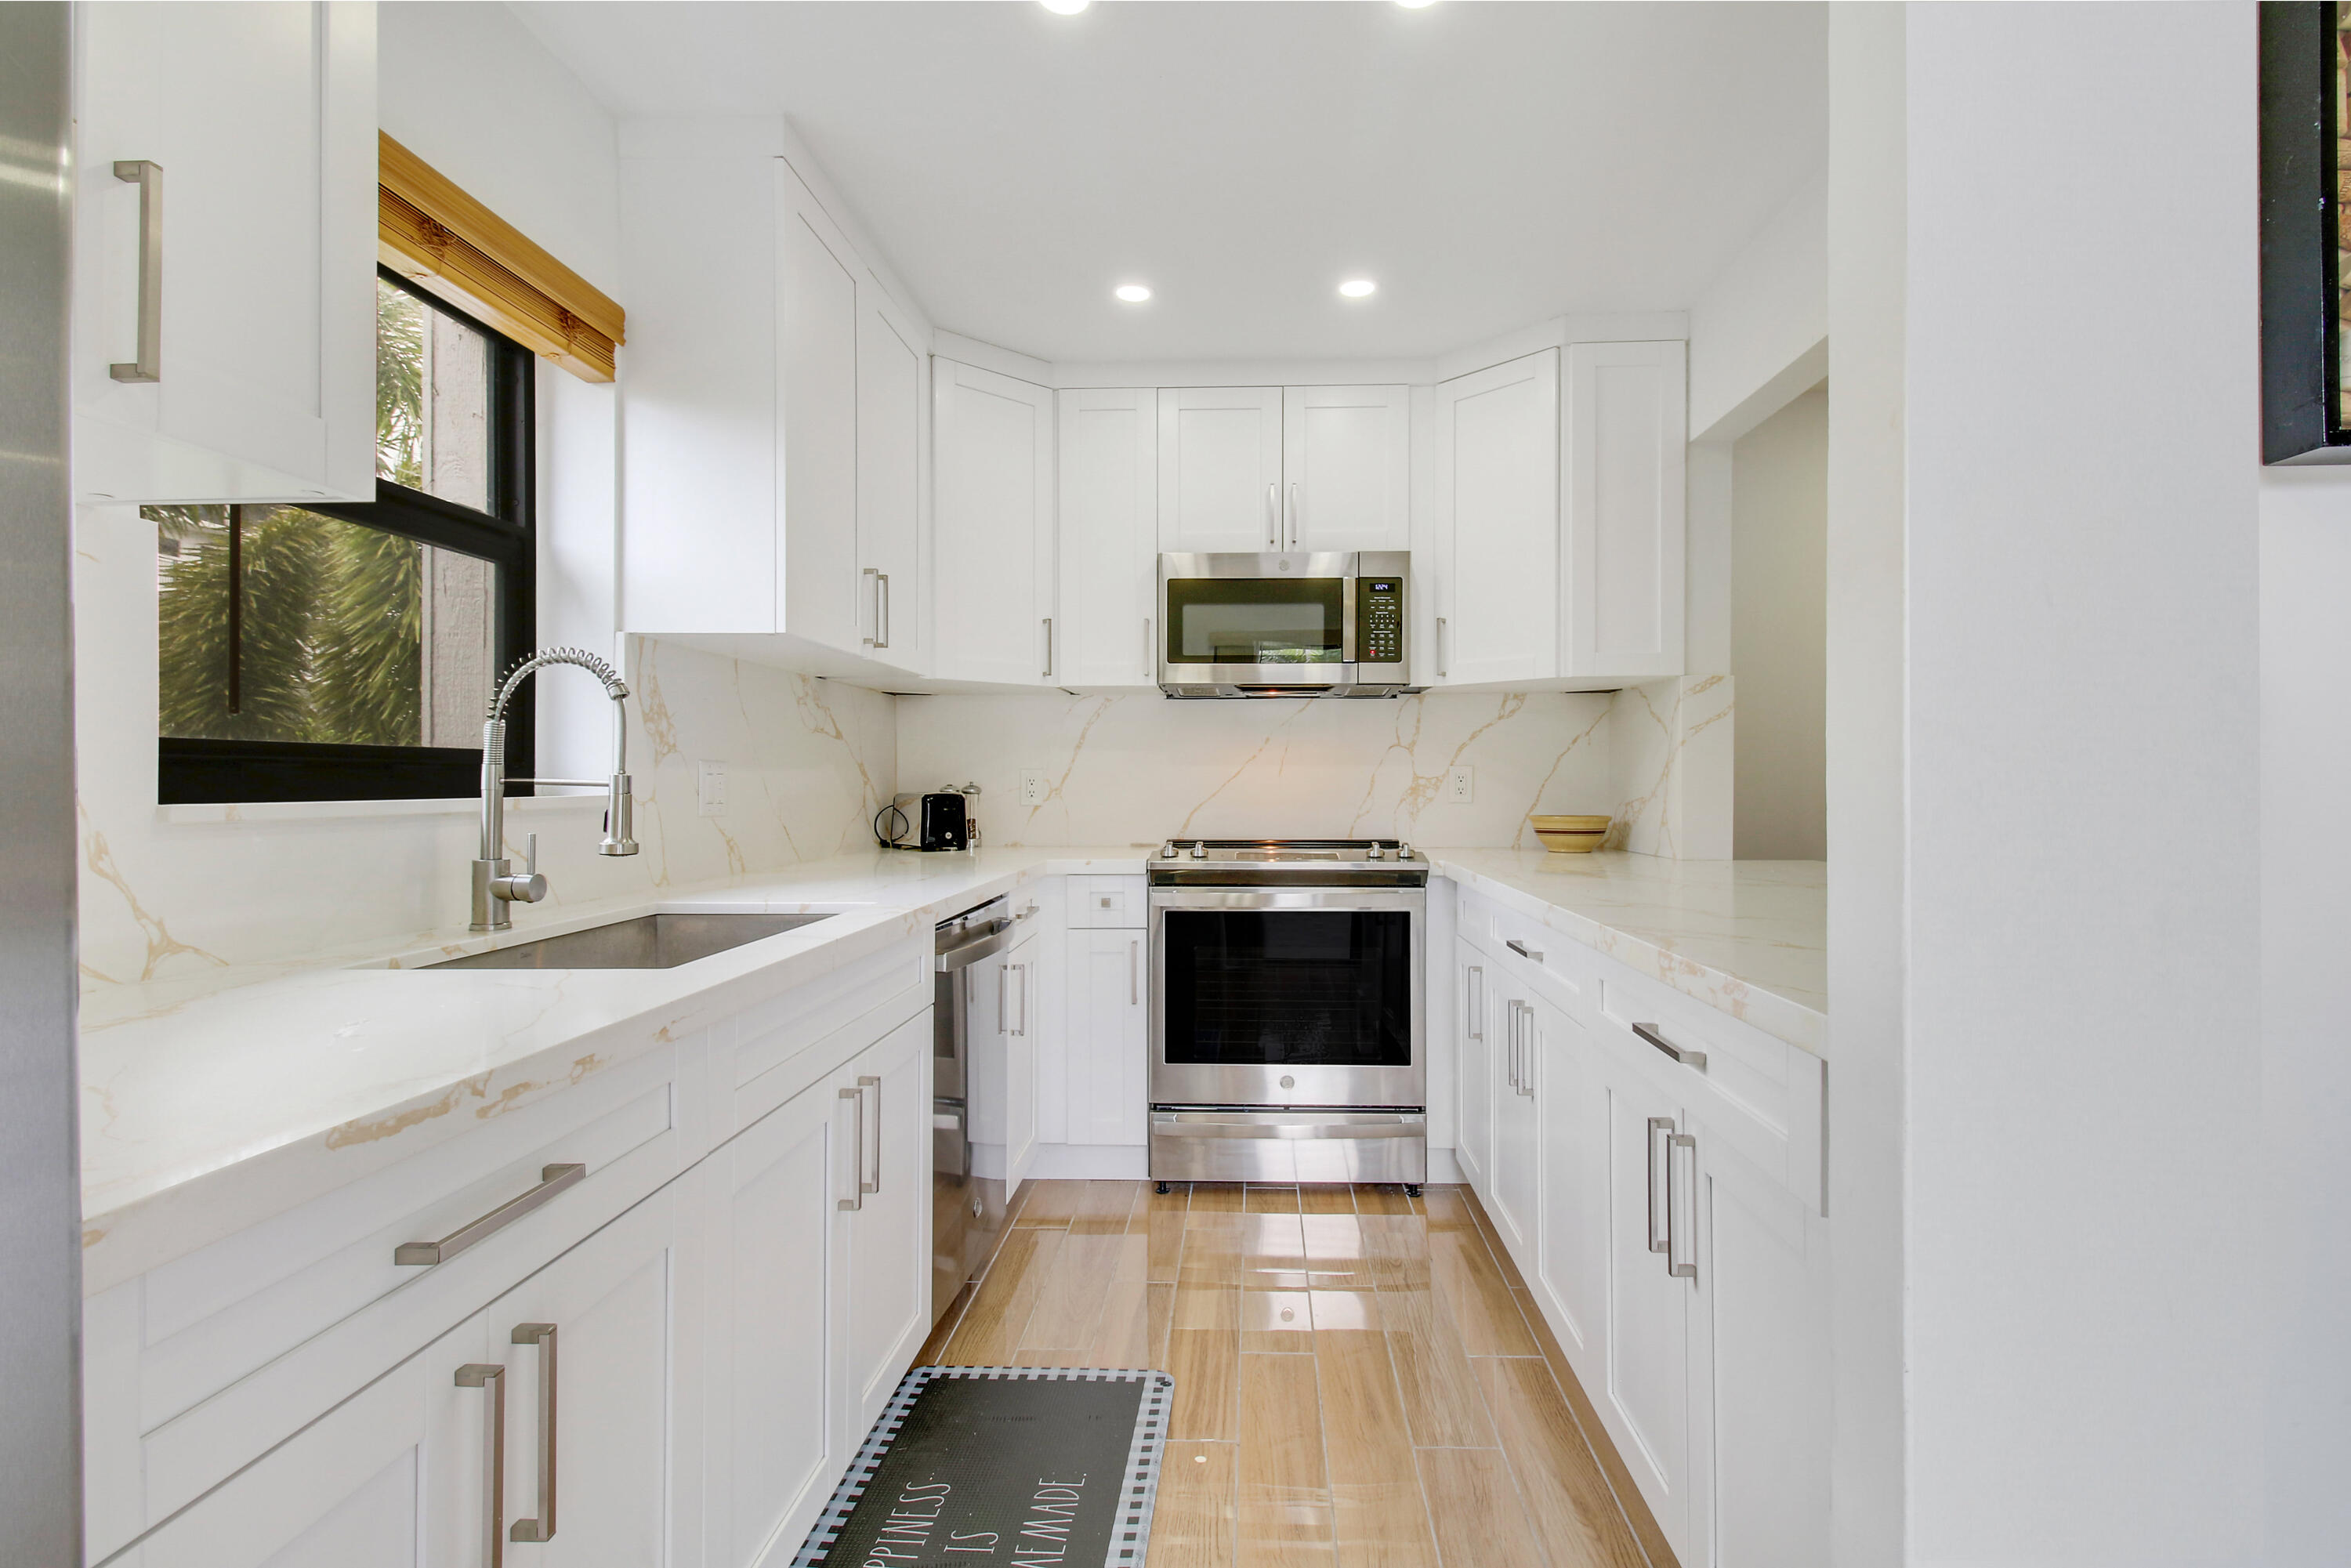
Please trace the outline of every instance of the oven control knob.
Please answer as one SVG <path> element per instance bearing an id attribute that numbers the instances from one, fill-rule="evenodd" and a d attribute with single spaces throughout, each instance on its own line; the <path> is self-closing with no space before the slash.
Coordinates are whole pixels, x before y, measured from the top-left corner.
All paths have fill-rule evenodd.
<path id="1" fill-rule="evenodd" d="M 1160 859 L 1171 859 L 1176 858 L 1178 852 L 1176 846 L 1171 839 L 1164 843 L 1160 852 Z"/>
<path id="2" fill-rule="evenodd" d="M 1196 841 L 1190 852 L 1190 857 L 1195 860 L 1204 860 L 1207 858 L 1207 852 L 1204 841 Z"/>
<path id="3" fill-rule="evenodd" d="M 1384 851 L 1379 841 L 1374 840 L 1369 846 L 1366 858 L 1372 861 L 1377 861 L 1384 858 Z"/>
<path id="4" fill-rule="evenodd" d="M 1293 1076 L 1286 1074 L 1280 1079 L 1280 1087 L 1285 1090 L 1293 1089 L 1295 1085 L 1295 1081 Z"/>
<path id="5" fill-rule="evenodd" d="M 1399 841 L 1396 850 L 1396 857 L 1400 860 L 1409 860 L 1413 858 L 1413 850 L 1407 842 Z"/>

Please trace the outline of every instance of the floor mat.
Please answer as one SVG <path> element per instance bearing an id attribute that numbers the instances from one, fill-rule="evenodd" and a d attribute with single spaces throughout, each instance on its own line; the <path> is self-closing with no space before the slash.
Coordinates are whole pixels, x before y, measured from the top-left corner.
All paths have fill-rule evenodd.
<path id="1" fill-rule="evenodd" d="M 1157 1370 L 926 1366 L 911 1370 L 893 1395 L 797 1558 L 794 1568 L 947 1568 L 956 1564 L 1000 1564 L 1007 1568 L 1135 1568 L 1144 1558 L 1174 1379 Z"/>

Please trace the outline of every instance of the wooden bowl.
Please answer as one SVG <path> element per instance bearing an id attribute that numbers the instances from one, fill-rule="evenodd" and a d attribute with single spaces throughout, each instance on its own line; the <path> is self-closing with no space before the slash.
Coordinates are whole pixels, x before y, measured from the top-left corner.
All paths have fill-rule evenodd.
<path id="1" fill-rule="evenodd" d="M 1595 832 L 1604 834 L 1613 823 L 1610 815 L 1535 814 L 1529 820 L 1539 834 L 1554 832 L 1576 834 Z"/>

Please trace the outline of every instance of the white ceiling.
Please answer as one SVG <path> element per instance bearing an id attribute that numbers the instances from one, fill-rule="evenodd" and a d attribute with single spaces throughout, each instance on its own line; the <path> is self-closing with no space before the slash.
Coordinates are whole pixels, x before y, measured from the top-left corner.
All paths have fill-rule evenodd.
<path id="1" fill-rule="evenodd" d="M 552 0 L 514 6 L 525 23 L 620 116 L 786 114 L 937 326 L 1051 360 L 1430 357 L 1564 312 L 1687 308 L 1745 240 L 1826 156 L 1825 10 L 1813 4 L 1444 4 L 1412 11 L 1381 0 L 1102 1 L 1069 18 L 1026 0 L 703 4 Z M 1381 284 L 1369 302 L 1341 302 L 1335 284 L 1358 274 Z M 1109 290 L 1134 279 L 1156 290 L 1145 307 L 1119 306 Z"/>

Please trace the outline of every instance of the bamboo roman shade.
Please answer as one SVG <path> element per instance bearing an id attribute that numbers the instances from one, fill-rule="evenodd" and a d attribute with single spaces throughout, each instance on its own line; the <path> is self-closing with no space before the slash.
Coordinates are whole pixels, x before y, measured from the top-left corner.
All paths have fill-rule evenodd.
<path id="1" fill-rule="evenodd" d="M 587 381 L 613 381 L 616 348 L 625 338 L 622 308 L 396 141 L 379 132 L 379 256 L 385 266 Z"/>

